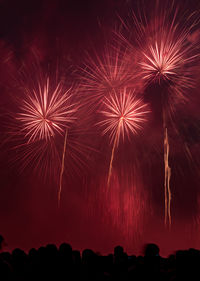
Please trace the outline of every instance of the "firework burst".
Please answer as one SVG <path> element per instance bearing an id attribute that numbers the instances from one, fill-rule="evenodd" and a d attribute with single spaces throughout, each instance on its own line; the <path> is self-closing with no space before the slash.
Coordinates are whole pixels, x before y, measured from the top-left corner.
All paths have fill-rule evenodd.
<path id="1" fill-rule="evenodd" d="M 184 71 L 184 76 L 181 74 L 183 66 L 187 65 L 193 62 L 197 55 L 192 55 L 188 57 L 188 53 L 191 47 L 186 45 L 186 35 L 176 38 L 174 32 L 166 34 L 167 32 L 163 30 L 161 38 L 155 38 L 154 42 L 149 42 L 146 48 L 143 52 L 143 56 L 144 60 L 140 64 L 141 66 L 143 79 L 149 82 L 153 81 L 157 81 L 160 83 L 164 80 L 176 84 L 180 85 L 180 78 L 183 83 L 184 81 L 183 87 L 188 88 L 192 86 L 193 82 L 190 76 L 186 76 Z"/>
<path id="2" fill-rule="evenodd" d="M 60 84 L 58 84 L 54 91 L 51 92 L 49 86 L 49 80 L 48 78 L 43 88 L 39 84 L 38 91 L 33 90 L 33 91 L 28 90 L 26 97 L 23 101 L 21 107 L 21 112 L 17 115 L 16 119 L 20 120 L 21 126 L 21 130 L 25 138 L 28 138 L 28 143 L 33 142 L 37 140 L 44 139 L 47 141 L 51 138 L 55 136 L 55 134 L 63 134 L 65 128 L 69 127 L 69 126 L 75 119 L 73 115 L 76 110 L 73 104 L 68 103 L 72 95 L 69 94 L 70 90 L 64 92 Z"/>
<path id="3" fill-rule="evenodd" d="M 127 23 L 121 19 L 122 25 L 126 28 L 121 28 L 120 32 L 116 32 L 118 37 L 129 49 L 128 53 L 131 53 L 132 48 L 132 57 L 137 56 L 138 71 L 141 78 L 147 85 L 150 83 L 159 83 L 161 86 L 163 81 L 167 82 L 168 89 L 168 93 L 171 92 L 172 94 L 170 98 L 177 98 L 179 102 L 187 100 L 187 89 L 194 87 L 195 83 L 194 74 L 199 56 L 199 36 L 198 30 L 199 16 L 197 12 L 188 15 L 183 11 L 175 6 L 173 2 L 170 6 L 167 2 L 165 5 L 156 1 L 155 10 L 150 13 L 144 11 L 142 15 L 140 11 L 138 16 L 133 11 L 131 19 Z"/>
<path id="4" fill-rule="evenodd" d="M 39 83 L 37 88 L 25 88 L 25 97 L 20 103 L 20 112 L 15 117 L 19 130 L 18 134 L 27 142 L 17 146 L 17 149 L 24 152 L 22 157 L 24 166 L 27 166 L 29 162 L 36 162 L 36 167 L 43 166 L 48 166 L 48 168 L 43 169 L 43 174 L 49 167 L 49 163 L 51 168 L 56 165 L 60 166 L 59 188 L 58 193 L 58 203 L 60 203 L 61 192 L 62 188 L 62 180 L 64 171 L 67 137 L 67 133 L 76 119 L 75 114 L 79 107 L 77 104 L 71 102 L 72 98 L 72 90 L 71 88 L 65 91 L 61 82 L 54 87 L 50 83 L 50 79 L 48 78 L 43 80 L 43 82 Z M 58 138 L 64 136 L 65 134 L 62 156 L 62 160 L 61 162 L 57 146 Z M 58 171 L 56 168 L 56 172 L 58 175 Z M 54 165 L 51 165 L 53 161 Z M 69 147 L 74 145 L 71 144 Z"/>
<path id="5" fill-rule="evenodd" d="M 194 29 L 197 23 L 190 15 L 185 21 L 185 24 L 179 22 L 179 18 L 177 9 L 171 14 L 171 19 L 165 14 L 154 22 L 153 20 L 153 30 L 146 29 L 146 35 L 151 32 L 151 37 L 147 39 L 142 52 L 141 70 L 143 78 L 147 83 L 154 82 L 158 82 L 162 87 L 162 82 L 167 82 L 168 100 L 170 97 L 170 108 L 172 108 L 176 98 L 179 103 L 188 100 L 187 90 L 194 87 L 195 83 L 194 75 L 199 55 L 198 37 L 191 41 L 190 38 L 191 34 L 195 33 Z M 192 23 L 188 22 L 192 20 Z"/>
<path id="6" fill-rule="evenodd" d="M 161 7 L 157 1 L 154 15 L 147 13 L 143 18 L 141 14 L 138 18 L 134 13 L 133 17 L 134 24 L 136 28 L 134 31 L 134 43 L 129 37 L 126 41 L 131 49 L 135 49 L 135 46 L 138 46 L 138 64 L 140 67 L 140 76 L 147 86 L 152 83 L 158 83 L 160 87 L 161 98 L 163 114 L 164 149 L 165 181 L 164 179 L 165 199 L 165 224 L 169 223 L 171 226 L 171 197 L 170 182 L 171 170 L 169 166 L 169 141 L 167 123 L 167 111 L 173 111 L 176 103 L 188 101 L 187 90 L 195 85 L 194 74 L 197 60 L 199 56 L 199 42 L 198 38 L 195 34 L 195 29 L 199 20 L 195 13 L 188 16 L 188 17 L 181 15 L 181 10 L 178 10 L 173 4 L 169 7 Z M 124 38 L 121 34 L 120 36 L 124 41 Z"/>
<path id="7" fill-rule="evenodd" d="M 139 88 L 141 83 L 137 78 L 137 72 L 132 70 L 130 72 L 129 62 L 128 57 L 129 57 L 127 48 L 117 43 L 116 42 L 115 46 L 111 45 L 105 47 L 103 54 L 100 55 L 95 52 L 94 56 L 90 55 L 87 56 L 87 62 L 85 68 L 82 69 L 82 73 L 80 85 L 80 90 L 82 93 L 86 93 L 86 98 L 89 98 L 89 103 L 93 102 L 95 105 L 102 101 L 100 100 L 109 94 L 117 92 L 125 87 L 128 88 Z"/>
<path id="8" fill-rule="evenodd" d="M 106 97 L 104 101 L 105 110 L 100 111 L 104 116 L 105 119 L 98 123 L 104 127 L 103 134 L 107 134 L 108 132 L 110 138 L 110 142 L 113 144 L 108 177 L 108 185 L 109 185 L 111 173 L 112 173 L 112 165 L 114 157 L 115 150 L 119 143 L 120 137 L 124 140 L 126 135 L 129 139 L 131 134 L 137 134 L 140 129 L 141 131 L 143 124 L 146 120 L 146 115 L 149 111 L 146 104 L 143 103 L 141 99 L 137 99 L 132 93 L 124 89 L 119 95 L 113 94 L 108 98 Z"/>

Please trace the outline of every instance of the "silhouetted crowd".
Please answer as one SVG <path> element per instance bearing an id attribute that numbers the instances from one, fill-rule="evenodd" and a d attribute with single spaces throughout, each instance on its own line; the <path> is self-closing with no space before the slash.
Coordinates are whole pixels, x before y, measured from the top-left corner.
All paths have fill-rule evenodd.
<path id="1" fill-rule="evenodd" d="M 145 246 L 144 256 L 127 255 L 121 246 L 115 246 L 114 253 L 106 256 L 102 256 L 89 249 L 85 249 L 82 254 L 78 251 L 73 249 L 69 244 L 63 242 L 58 249 L 55 244 L 49 244 L 45 247 L 41 247 L 37 250 L 32 248 L 27 255 L 23 250 L 17 248 L 10 253 L 1 251 L 0 256 L 0 280 L 18 280 L 77 280 L 134 280 L 138 281 L 145 280 L 196 280 L 200 280 L 200 251 L 195 249 L 184 250 L 180 250 L 166 258 L 159 256 L 159 247 L 155 244 L 149 244 Z M 0 234 L 0 250 L 2 249 L 3 237 Z"/>

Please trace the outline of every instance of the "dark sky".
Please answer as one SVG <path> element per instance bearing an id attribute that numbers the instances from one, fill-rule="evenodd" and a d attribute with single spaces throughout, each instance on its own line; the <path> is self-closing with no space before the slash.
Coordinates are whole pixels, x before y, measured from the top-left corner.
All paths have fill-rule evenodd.
<path id="1" fill-rule="evenodd" d="M 57 205 L 57 179 L 49 177 L 46 181 L 42 176 L 33 171 L 32 165 L 20 172 L 21 161 L 16 160 L 18 151 L 15 150 L 9 134 L 10 118 L 16 111 L 15 100 L 20 98 L 20 83 L 26 82 L 19 73 L 26 71 L 31 77 L 37 69 L 34 65 L 36 56 L 40 71 L 55 73 L 57 65 L 62 76 L 67 76 L 69 81 L 75 83 L 74 70 L 83 66 L 85 54 L 95 49 L 100 55 L 105 43 L 113 36 L 112 30 L 119 22 L 119 16 L 126 20 L 131 9 L 138 13 L 139 8 L 148 10 L 156 1 L 90 0 L 32 0 L 26 1 L 0 0 L 0 52 L 1 56 L 0 77 L 0 113 L 2 117 L 0 125 L 1 132 L 0 175 L 0 232 L 4 235 L 10 250 L 18 246 L 26 250 L 48 243 L 70 242 L 75 249 L 83 249 L 89 247 L 104 253 L 111 251 L 115 245 L 122 244 L 128 252 L 139 252 L 146 242 L 155 242 L 160 245 L 161 253 L 166 254 L 178 248 L 199 247 L 200 243 L 198 236 L 199 226 L 199 172 L 200 124 L 199 109 L 200 105 L 198 77 L 200 70 L 198 65 L 195 72 L 196 86 L 190 92 L 190 104 L 177 106 L 174 118 L 178 134 L 174 131 L 173 127 L 169 127 L 170 143 L 170 163 L 172 170 L 171 184 L 172 194 L 172 227 L 170 232 L 164 228 L 164 208 L 162 127 L 158 115 L 158 103 L 155 89 L 146 89 L 151 93 L 148 102 L 156 109 L 144 133 L 131 142 L 119 146 L 113 168 L 113 182 L 109 196 L 105 191 L 105 179 L 107 174 L 111 148 L 108 144 L 108 139 L 102 137 L 94 126 L 95 117 L 90 118 L 87 107 L 80 114 L 79 128 L 84 127 L 85 135 L 81 132 L 77 139 L 82 141 L 94 150 L 89 150 L 86 162 L 87 166 L 76 174 L 71 167 L 71 162 L 67 163 L 63 181 L 63 192 L 60 210 Z M 197 11 L 199 7 L 198 1 L 183 1 L 183 9 L 190 11 Z"/>

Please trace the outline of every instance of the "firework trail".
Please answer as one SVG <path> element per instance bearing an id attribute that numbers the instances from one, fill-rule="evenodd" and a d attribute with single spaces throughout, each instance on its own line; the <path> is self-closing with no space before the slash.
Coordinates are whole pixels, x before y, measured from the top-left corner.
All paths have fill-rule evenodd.
<path id="1" fill-rule="evenodd" d="M 26 88 L 26 94 L 24 99 L 20 103 L 20 111 L 15 118 L 20 125 L 20 133 L 27 141 L 26 145 L 28 145 L 29 149 L 24 156 L 24 165 L 33 160 L 37 161 L 37 166 L 39 166 L 43 157 L 47 157 L 50 163 L 55 160 L 56 154 L 59 159 L 57 148 L 56 150 L 56 138 L 59 136 L 63 136 L 65 131 L 64 143 L 62 155 L 62 162 L 58 161 L 61 165 L 58 194 L 58 205 L 60 204 L 60 200 L 62 187 L 62 181 L 65 161 L 66 145 L 68 130 L 76 119 L 74 115 L 78 108 L 76 104 L 71 104 L 71 88 L 65 91 L 61 83 L 58 83 L 54 88 L 50 86 L 50 79 L 48 78 L 38 84 L 38 88 L 35 89 L 31 88 Z M 54 157 L 49 159 L 51 152 Z M 24 144 L 17 147 L 24 146 Z M 37 155 L 38 152 L 41 155 Z"/>
<path id="2" fill-rule="evenodd" d="M 169 140 L 166 116 L 168 111 L 173 113 L 176 104 L 188 101 L 187 90 L 194 87 L 194 72 L 196 65 L 196 61 L 199 56 L 199 51 L 198 40 L 190 40 L 192 34 L 195 33 L 195 29 L 199 21 L 195 12 L 186 18 L 173 4 L 169 7 L 161 7 L 157 0 L 155 10 L 155 14 L 147 13 L 143 18 L 141 14 L 138 18 L 133 12 L 133 20 L 135 28 L 133 33 L 134 39 L 128 38 L 124 39 L 123 34 L 118 34 L 120 38 L 126 41 L 130 48 L 135 49 L 136 44 L 138 47 L 138 53 L 141 78 L 148 88 L 148 84 L 158 84 L 160 89 L 161 94 L 163 117 L 164 153 L 165 177 L 164 181 L 165 199 L 165 224 L 171 225 L 171 198 L 170 181 L 171 171 L 169 165 Z M 128 26 L 123 23 L 127 30 L 131 30 L 132 27 Z"/>
<path id="3" fill-rule="evenodd" d="M 166 124 L 166 119 L 164 109 L 163 112 L 163 121 L 164 139 L 164 157 L 165 175 L 164 183 L 165 195 L 165 225 L 167 225 L 167 221 L 169 222 L 169 226 L 171 226 L 171 194 L 170 185 L 171 169 L 169 166 L 169 147 L 168 134 L 168 130 Z"/>
<path id="4" fill-rule="evenodd" d="M 103 101 L 105 109 L 100 112 L 104 115 L 105 120 L 98 123 L 104 127 L 103 134 L 109 133 L 110 137 L 110 142 L 113 143 L 111 157 L 109 166 L 109 170 L 107 184 L 109 187 L 112 172 L 112 168 L 115 150 L 119 143 L 119 141 L 121 136 L 124 142 L 125 135 L 130 139 L 130 133 L 135 134 L 139 133 L 137 132 L 142 129 L 142 125 L 146 120 L 146 114 L 149 112 L 146 104 L 143 103 L 141 99 L 137 99 L 132 92 L 128 92 L 125 88 L 122 93 L 120 91 L 119 95 L 115 94 L 109 95 L 111 96 Z"/>
<path id="5" fill-rule="evenodd" d="M 64 169 L 65 158 L 66 150 L 67 134 L 67 129 L 66 129 L 64 141 L 63 152 L 62 158 L 62 162 L 60 174 L 59 188 L 58 195 L 58 208 L 60 205 L 61 194 L 62 188 L 62 181 Z"/>
<path id="6" fill-rule="evenodd" d="M 117 142 L 117 141 L 119 137 L 120 128 L 122 120 L 123 120 L 122 117 L 121 117 L 118 125 L 116 134 L 113 145 L 112 149 L 110 162 L 108 175 L 107 184 L 109 187 L 111 175 L 112 174 L 112 170 L 114 155 Z"/>

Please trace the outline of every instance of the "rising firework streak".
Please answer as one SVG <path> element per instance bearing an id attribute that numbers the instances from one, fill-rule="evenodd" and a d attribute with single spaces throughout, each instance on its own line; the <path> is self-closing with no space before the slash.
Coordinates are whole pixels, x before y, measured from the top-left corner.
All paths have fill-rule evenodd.
<path id="1" fill-rule="evenodd" d="M 125 88 L 123 91 L 118 94 L 113 94 L 106 98 L 103 102 L 105 109 L 100 112 L 104 115 L 104 120 L 100 121 L 99 124 L 104 127 L 103 134 L 109 134 L 110 140 L 112 144 L 112 150 L 110 162 L 109 169 L 107 184 L 109 185 L 112 172 L 112 166 L 116 147 L 118 146 L 120 138 L 122 138 L 124 142 L 125 137 L 130 138 L 130 134 L 136 134 L 142 129 L 143 125 L 147 118 L 147 114 L 149 111 L 147 105 L 143 103 L 141 99 L 136 98 L 132 92 L 128 92 Z"/>

